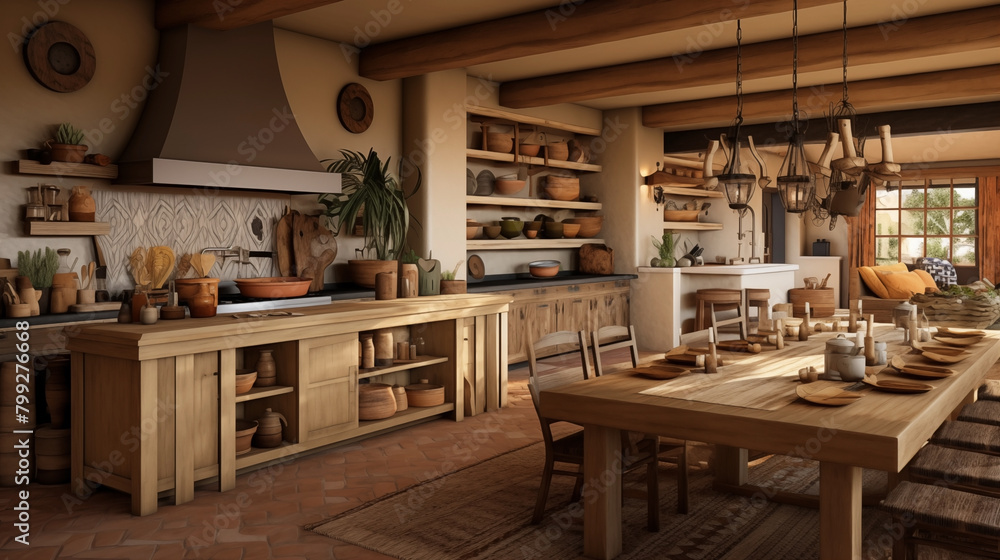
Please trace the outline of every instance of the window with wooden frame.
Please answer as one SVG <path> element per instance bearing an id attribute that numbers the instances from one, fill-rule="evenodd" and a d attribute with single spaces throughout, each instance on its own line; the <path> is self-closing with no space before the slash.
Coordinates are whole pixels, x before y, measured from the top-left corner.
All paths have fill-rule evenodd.
<path id="1" fill-rule="evenodd" d="M 980 257 L 979 244 L 979 181 L 975 178 L 963 178 L 945 179 L 934 179 L 901 181 L 898 189 L 879 192 L 876 199 L 874 236 L 875 264 L 890 264 L 900 262 L 912 264 L 921 257 L 935 257 L 947 260 L 961 271 L 962 267 L 975 278 Z"/>

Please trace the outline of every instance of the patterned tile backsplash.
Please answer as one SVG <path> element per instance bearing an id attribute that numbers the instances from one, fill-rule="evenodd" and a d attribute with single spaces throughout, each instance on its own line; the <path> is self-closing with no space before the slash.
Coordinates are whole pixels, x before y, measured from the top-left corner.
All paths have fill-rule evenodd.
<path id="1" fill-rule="evenodd" d="M 173 250 L 178 261 L 183 254 L 199 252 L 206 247 L 239 247 L 254 251 L 273 251 L 275 225 L 289 203 L 287 197 L 252 196 L 228 194 L 198 194 L 202 191 L 178 192 L 130 192 L 110 190 L 99 190 L 92 193 L 98 209 L 97 220 L 111 223 L 111 234 L 99 238 L 108 267 L 107 287 L 113 293 L 135 287 L 127 259 L 137 247 L 168 246 Z M 218 259 L 209 275 L 227 280 L 243 277 L 274 276 L 274 264 L 271 258 L 251 258 L 249 265 L 238 265 L 235 259 Z"/>

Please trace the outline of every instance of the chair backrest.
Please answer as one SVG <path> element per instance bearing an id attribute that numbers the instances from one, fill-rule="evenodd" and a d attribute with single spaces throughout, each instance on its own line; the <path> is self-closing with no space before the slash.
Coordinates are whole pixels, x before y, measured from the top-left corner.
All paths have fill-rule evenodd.
<path id="1" fill-rule="evenodd" d="M 632 366 L 637 368 L 639 360 L 638 349 L 633 325 L 627 327 L 621 326 L 605 326 L 592 333 L 592 340 L 594 355 L 594 364 L 596 377 L 603 375 L 605 370 L 602 360 L 602 355 L 619 348 L 629 348 Z"/>
<path id="2" fill-rule="evenodd" d="M 546 418 L 541 415 L 539 395 L 542 390 L 550 389 L 588 378 L 589 362 L 586 346 L 586 338 L 584 332 L 558 331 L 544 336 L 536 341 L 532 341 L 529 333 L 526 333 L 526 344 L 529 374 L 529 391 L 542 428 L 543 437 L 547 445 L 551 445 L 553 439 L 549 425 L 560 420 Z M 558 364 L 552 361 L 540 362 L 541 359 L 559 356 Z"/>

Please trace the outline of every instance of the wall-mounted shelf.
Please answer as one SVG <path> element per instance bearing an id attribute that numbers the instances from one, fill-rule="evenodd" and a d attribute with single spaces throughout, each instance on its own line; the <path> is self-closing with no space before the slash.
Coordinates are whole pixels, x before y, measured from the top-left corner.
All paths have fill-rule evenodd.
<path id="1" fill-rule="evenodd" d="M 602 210 L 602 203 L 571 201 L 559 201 L 555 200 L 496 196 L 482 196 L 470 195 L 466 197 L 466 205 L 481 205 L 496 206 L 542 208 L 549 208 L 583 210 Z"/>
<path id="2" fill-rule="evenodd" d="M 530 165 L 543 166 L 550 168 L 573 170 L 577 171 L 598 172 L 602 172 L 602 166 L 596 164 L 582 163 L 560 160 L 547 159 L 539 157 L 517 156 L 517 162 Z M 514 163 L 516 154 L 495 152 L 472 148 L 467 148 L 467 158 L 488 160 L 509 163 Z"/>
<path id="3" fill-rule="evenodd" d="M 481 251 L 488 250 L 529 249 L 569 249 L 578 248 L 583 245 L 592 243 L 601 244 L 605 243 L 604 239 L 594 238 L 572 238 L 570 239 L 497 239 L 467 240 L 466 245 L 467 250 L 477 250 Z"/>
<path id="4" fill-rule="evenodd" d="M 547 119 L 514 113 L 500 109 L 475 105 L 466 105 L 466 111 L 468 115 L 480 117 L 484 117 L 488 119 L 497 119 L 524 124 L 544 127 L 584 135 L 597 136 L 601 134 L 601 129 L 558 122 Z M 473 120 L 484 120 L 482 119 L 470 119 Z"/>
<path id="5" fill-rule="evenodd" d="M 717 230 L 723 229 L 723 225 L 718 223 L 686 222 L 675 222 L 663 221 L 663 229 L 678 230 L 696 230 L 700 231 Z"/>
<path id="6" fill-rule="evenodd" d="M 28 221 L 24 223 L 24 231 L 26 235 L 33 236 L 85 236 L 106 235 L 110 234 L 110 223 L 100 222 L 73 222 L 51 221 Z"/>
<path id="7" fill-rule="evenodd" d="M 14 162 L 15 171 L 20 174 L 26 174 L 60 176 L 106 179 L 115 179 L 118 175 L 118 167 L 112 164 L 104 166 L 82 163 L 54 162 L 45 164 L 30 160 L 19 160 Z"/>
<path id="8" fill-rule="evenodd" d="M 667 187 L 662 187 L 664 194 L 677 195 L 695 197 L 720 198 L 724 198 L 724 192 L 716 190 L 707 190 L 695 187 L 677 187 L 665 186 Z"/>

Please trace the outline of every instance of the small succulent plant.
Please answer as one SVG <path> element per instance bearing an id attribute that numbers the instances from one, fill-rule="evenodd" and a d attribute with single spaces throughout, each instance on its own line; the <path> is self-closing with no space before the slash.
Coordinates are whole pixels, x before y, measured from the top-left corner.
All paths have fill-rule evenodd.
<path id="1" fill-rule="evenodd" d="M 56 139 L 56 143 L 64 144 L 77 145 L 82 144 L 84 137 L 84 133 L 69 123 L 63 123 L 57 128 Z"/>

